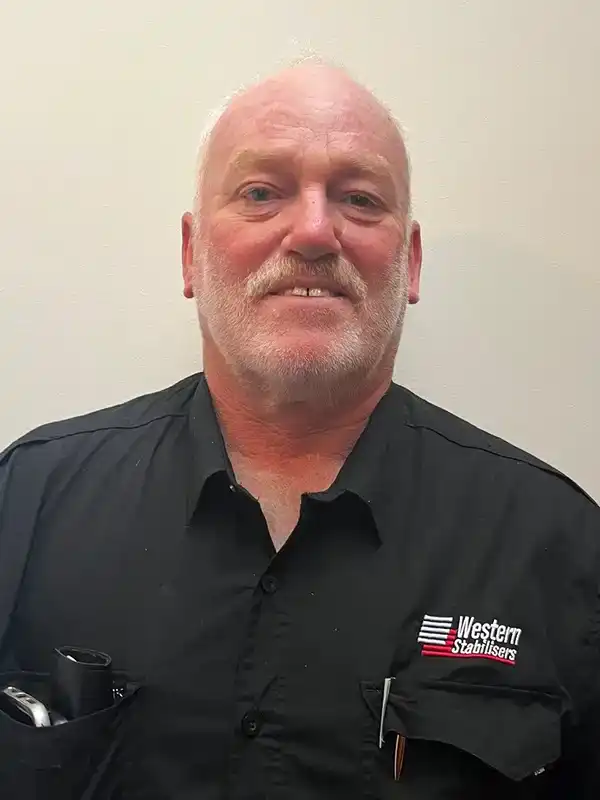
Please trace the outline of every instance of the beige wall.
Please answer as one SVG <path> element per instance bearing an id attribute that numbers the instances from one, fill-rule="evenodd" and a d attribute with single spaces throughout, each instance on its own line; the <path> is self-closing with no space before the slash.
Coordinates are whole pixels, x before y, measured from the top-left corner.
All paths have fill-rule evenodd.
<path id="1" fill-rule="evenodd" d="M 600 166 L 600 3 L 593 0 L 375 0 L 353 4 L 348 0 L 218 0 L 105 0 L 98 4 L 73 0 L 3 0 L 0 11 L 0 446 L 36 424 L 109 404 L 164 385 L 201 367 L 193 307 L 179 295 L 179 215 L 189 201 L 196 140 L 208 109 L 239 84 L 308 48 L 342 61 L 379 92 L 406 125 L 414 163 L 415 207 L 424 229 L 425 266 L 422 304 L 412 310 L 398 366 L 398 378 L 430 399 L 557 464 L 600 499 L 600 272 L 598 253 Z"/>

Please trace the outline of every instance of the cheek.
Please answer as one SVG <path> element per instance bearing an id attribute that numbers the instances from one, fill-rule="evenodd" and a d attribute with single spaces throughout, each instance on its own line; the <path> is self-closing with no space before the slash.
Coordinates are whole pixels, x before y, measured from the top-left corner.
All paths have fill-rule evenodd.
<path id="1" fill-rule="evenodd" d="M 346 257 L 350 259 L 373 292 L 385 289 L 389 282 L 391 271 L 398 268 L 397 264 L 398 254 L 403 244 L 401 236 L 397 228 L 386 229 L 380 226 L 375 228 L 358 228 L 345 232 L 342 244 Z"/>
<path id="2" fill-rule="evenodd" d="M 277 246 L 276 238 L 267 229 L 268 225 L 229 220 L 225 220 L 214 223 L 206 229 L 206 236 L 211 250 L 218 261 L 225 265 L 229 273 L 238 277 L 243 278 L 257 269 L 272 255 Z"/>

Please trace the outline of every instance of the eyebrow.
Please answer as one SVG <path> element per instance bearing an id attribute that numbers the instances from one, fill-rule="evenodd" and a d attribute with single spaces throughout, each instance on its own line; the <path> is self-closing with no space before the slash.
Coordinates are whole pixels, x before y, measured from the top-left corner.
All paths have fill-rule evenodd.
<path id="1" fill-rule="evenodd" d="M 402 169 L 395 173 L 387 159 L 377 154 L 368 154 L 358 155 L 333 153 L 331 157 L 331 163 L 335 172 L 348 177 L 362 177 L 376 179 L 392 186 L 395 194 L 398 187 L 395 177 L 397 178 L 400 189 L 405 185 L 405 178 L 401 175 Z M 266 150 L 245 148 L 235 153 L 229 162 L 225 171 L 224 182 L 231 180 L 235 175 L 253 169 L 279 169 L 287 163 L 292 164 L 298 160 L 298 148 L 288 146 Z"/>

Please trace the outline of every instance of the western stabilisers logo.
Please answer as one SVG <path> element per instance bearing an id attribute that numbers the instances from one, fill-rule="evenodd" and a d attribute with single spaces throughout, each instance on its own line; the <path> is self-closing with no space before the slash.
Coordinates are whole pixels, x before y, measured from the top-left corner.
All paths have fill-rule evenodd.
<path id="1" fill-rule="evenodd" d="M 454 624 L 455 618 L 438 616 L 425 615 L 419 632 L 418 639 L 423 656 L 431 656 L 455 658 L 483 658 L 515 666 L 522 629 L 501 624 L 495 619 L 491 622 L 480 622 L 470 616 L 459 616 L 457 625 Z"/>

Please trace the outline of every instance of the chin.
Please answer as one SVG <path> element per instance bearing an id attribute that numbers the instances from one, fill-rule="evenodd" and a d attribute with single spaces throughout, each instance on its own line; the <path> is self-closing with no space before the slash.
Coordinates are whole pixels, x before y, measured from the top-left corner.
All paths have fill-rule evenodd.
<path id="1" fill-rule="evenodd" d="M 316 395 L 324 398 L 346 386 L 351 387 L 355 381 L 369 372 L 371 361 L 363 347 L 358 346 L 357 342 L 338 342 L 318 345 L 314 342 L 298 341 L 288 343 L 284 340 L 273 344 L 254 347 L 239 359 L 241 371 L 260 383 L 266 390 L 279 397 L 284 396 L 294 401 L 313 400 Z"/>

